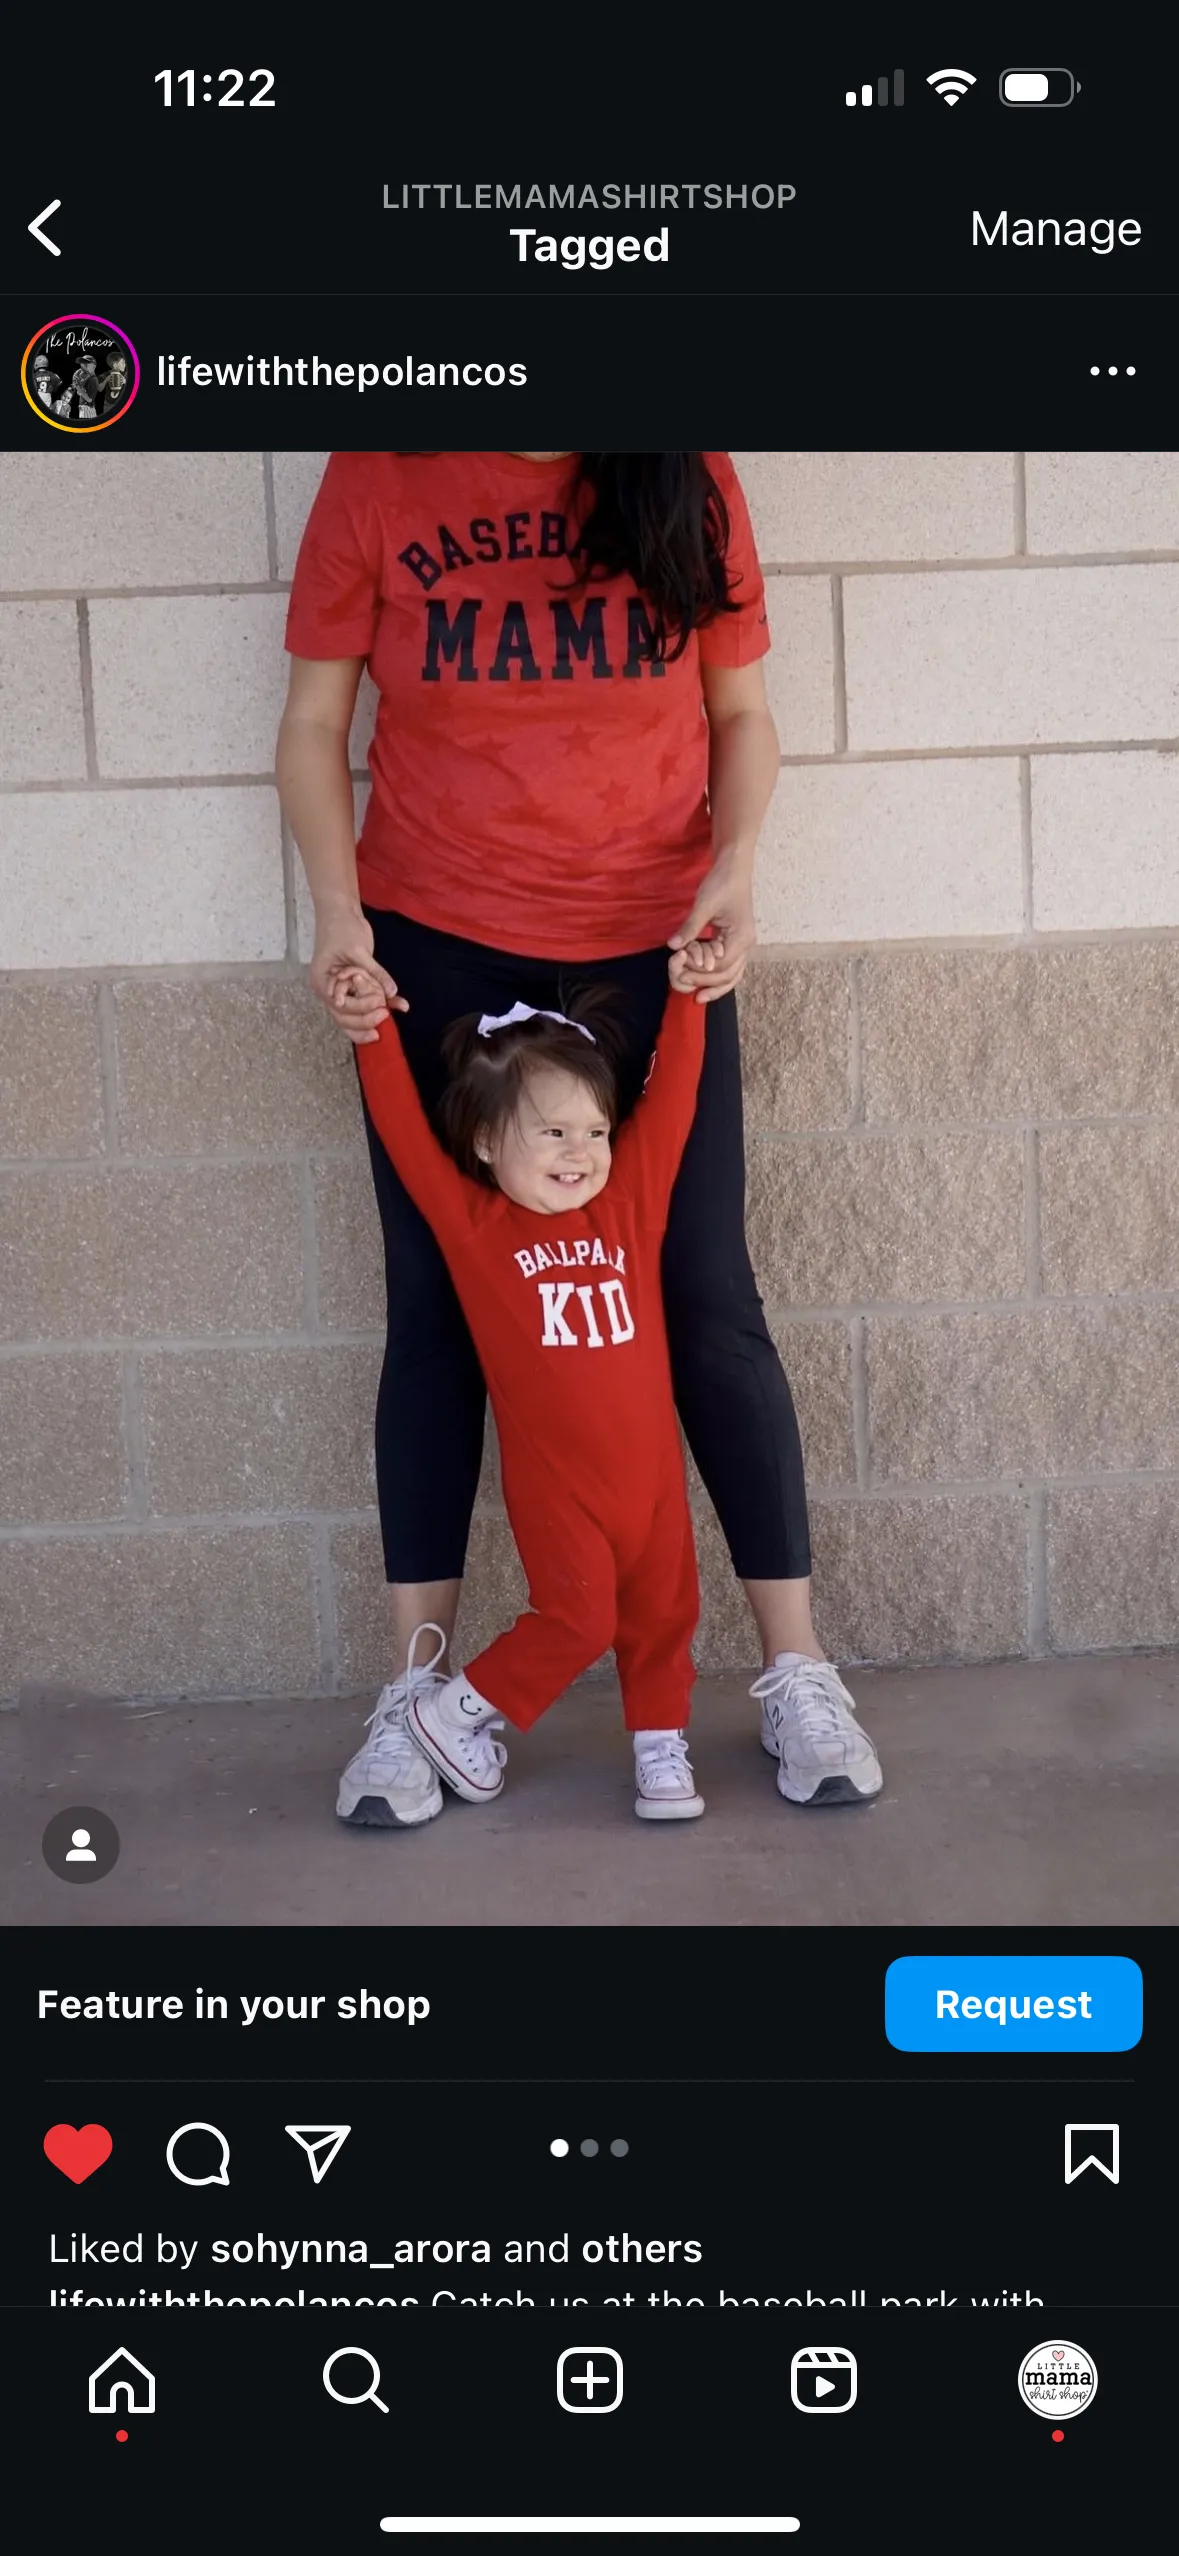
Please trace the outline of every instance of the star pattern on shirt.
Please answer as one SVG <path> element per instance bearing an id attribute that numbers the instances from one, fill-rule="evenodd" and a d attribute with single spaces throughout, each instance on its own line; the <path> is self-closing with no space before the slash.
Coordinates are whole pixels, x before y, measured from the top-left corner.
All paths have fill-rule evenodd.
<path id="1" fill-rule="evenodd" d="M 629 791 L 619 783 L 615 781 L 593 793 L 599 800 L 607 814 L 615 814 L 627 805 L 630 795 Z"/>

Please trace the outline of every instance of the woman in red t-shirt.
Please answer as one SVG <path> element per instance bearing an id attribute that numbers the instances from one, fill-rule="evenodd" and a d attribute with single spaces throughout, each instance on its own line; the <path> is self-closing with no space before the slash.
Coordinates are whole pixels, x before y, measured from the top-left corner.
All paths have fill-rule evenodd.
<path id="1" fill-rule="evenodd" d="M 697 1110 L 676 1183 L 663 1254 L 664 1304 L 679 1415 L 754 1614 L 763 1653 L 761 1736 L 791 1801 L 861 1800 L 880 1788 L 879 1763 L 813 1630 L 804 1471 L 792 1398 L 766 1326 L 745 1243 L 740 1059 L 734 993 L 754 943 L 752 859 L 780 761 L 760 663 L 769 647 L 764 591 L 743 494 L 727 454 L 334 453 L 311 512 L 297 562 L 286 633 L 293 666 L 277 754 L 280 789 L 316 907 L 312 987 L 356 1046 L 374 1039 L 395 983 L 411 998 L 402 1026 L 409 1065 L 428 1111 L 442 1095 L 442 1035 L 464 1013 L 503 1014 L 516 1001 L 562 1012 L 579 986 L 614 986 L 628 1029 L 623 1113 L 640 1092 L 667 997 L 667 950 L 711 934 L 713 967 L 698 982 L 710 1007 Z M 370 1724 L 368 1788 L 348 1816 L 378 1825 L 415 1825 L 439 1806 L 404 1726 L 411 1686 L 446 1669 L 413 1666 L 411 1636 L 428 1619 L 452 1632 L 481 1462 L 485 1401 L 483 1378 L 441 1252 L 367 1122 L 385 1244 L 390 1324 L 375 1424 L 378 1496 L 392 1611 L 393 1673 Z M 370 798 L 357 848 L 347 742 L 364 667 L 378 690 Z"/>

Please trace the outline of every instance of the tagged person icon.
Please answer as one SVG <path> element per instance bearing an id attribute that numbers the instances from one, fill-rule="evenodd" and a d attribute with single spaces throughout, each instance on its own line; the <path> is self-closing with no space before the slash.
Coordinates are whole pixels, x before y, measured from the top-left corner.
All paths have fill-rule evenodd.
<path id="1" fill-rule="evenodd" d="M 83 1827 L 79 1827 L 72 1832 L 72 1842 L 65 1858 L 66 1863 L 95 1863 L 98 1859 L 90 1844 L 90 1832 Z"/>

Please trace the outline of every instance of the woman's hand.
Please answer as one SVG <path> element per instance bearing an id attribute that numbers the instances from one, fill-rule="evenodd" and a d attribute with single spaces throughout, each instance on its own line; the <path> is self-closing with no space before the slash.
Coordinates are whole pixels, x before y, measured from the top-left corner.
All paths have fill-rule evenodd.
<path id="1" fill-rule="evenodd" d="M 740 982 L 756 940 L 750 865 L 724 857 L 718 859 L 701 885 L 689 917 L 668 942 L 673 954 L 669 971 L 672 985 L 677 991 L 697 993 L 703 1002 L 712 1002 L 733 991 Z"/>
<path id="2" fill-rule="evenodd" d="M 406 1011 L 410 1007 L 400 995 L 395 982 L 375 960 L 372 928 L 361 911 L 351 907 L 326 909 L 317 914 L 316 941 L 308 978 L 312 989 L 353 1045 L 372 1043 L 378 1038 L 380 1024 L 390 1010 Z"/>

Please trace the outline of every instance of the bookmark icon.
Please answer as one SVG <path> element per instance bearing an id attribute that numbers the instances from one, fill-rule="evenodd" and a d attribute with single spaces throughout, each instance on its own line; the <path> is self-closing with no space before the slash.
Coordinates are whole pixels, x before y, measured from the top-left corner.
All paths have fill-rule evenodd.
<path id="1" fill-rule="evenodd" d="M 1093 2167 L 1114 2185 L 1120 2181 L 1120 2126 L 1115 2123 L 1066 2123 L 1065 2129 L 1064 2178 L 1066 2185 L 1074 2182 L 1087 2168 Z"/>

